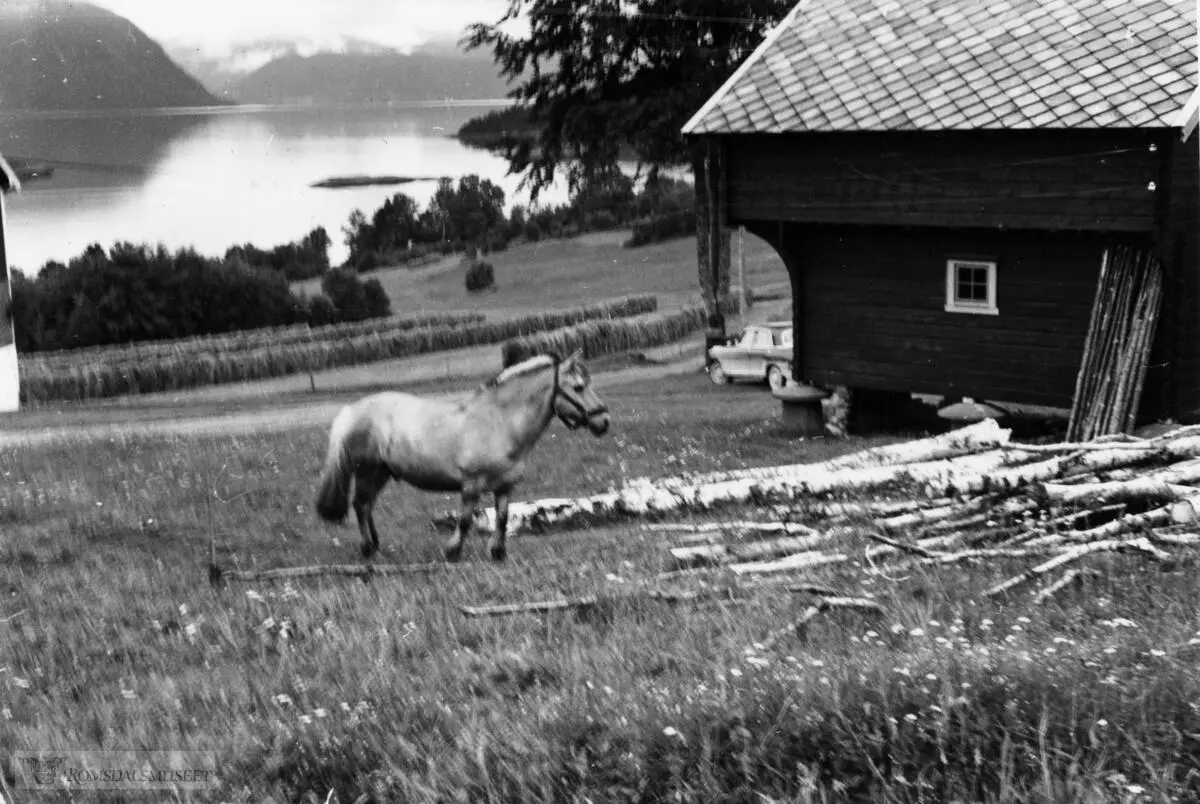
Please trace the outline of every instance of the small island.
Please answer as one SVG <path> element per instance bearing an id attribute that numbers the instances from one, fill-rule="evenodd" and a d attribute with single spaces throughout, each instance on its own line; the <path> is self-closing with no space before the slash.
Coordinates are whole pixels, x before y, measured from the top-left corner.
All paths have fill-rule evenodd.
<path id="1" fill-rule="evenodd" d="M 310 187 L 325 188 L 343 188 L 376 185 L 395 185 L 423 181 L 439 181 L 441 177 L 417 177 L 356 175 L 352 176 L 331 177 L 312 183 Z"/>

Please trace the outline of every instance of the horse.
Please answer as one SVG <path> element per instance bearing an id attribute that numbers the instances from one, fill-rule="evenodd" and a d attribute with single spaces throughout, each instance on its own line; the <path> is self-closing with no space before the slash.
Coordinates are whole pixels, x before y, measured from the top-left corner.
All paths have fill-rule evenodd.
<path id="1" fill-rule="evenodd" d="M 362 555 L 369 558 L 379 549 L 379 538 L 373 518 L 373 505 L 390 478 L 429 492 L 461 492 L 461 507 L 454 534 L 444 547 L 446 561 L 457 562 L 482 494 L 493 493 L 496 514 L 495 531 L 488 544 L 492 560 L 505 560 L 508 507 L 512 490 L 524 475 L 526 457 L 556 416 L 572 431 L 585 426 L 596 438 L 603 436 L 611 425 L 607 407 L 596 394 L 579 349 L 563 360 L 554 355 L 538 355 L 504 369 L 460 402 L 433 400 L 401 392 L 382 392 L 366 396 L 343 408 L 333 421 L 316 501 L 317 514 L 326 521 L 340 523 L 347 518 L 351 478 L 354 484 L 353 505 L 360 533 Z"/>

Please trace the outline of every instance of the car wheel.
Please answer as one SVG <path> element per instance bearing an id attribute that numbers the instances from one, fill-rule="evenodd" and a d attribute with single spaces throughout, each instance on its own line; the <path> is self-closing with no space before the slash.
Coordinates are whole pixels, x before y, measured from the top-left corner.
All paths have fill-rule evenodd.
<path id="1" fill-rule="evenodd" d="M 772 391 L 778 390 L 786 384 L 786 379 L 781 369 L 777 365 L 773 365 L 768 369 L 767 378 L 768 384 Z"/>
<path id="2" fill-rule="evenodd" d="M 723 385 L 728 383 L 728 378 L 719 362 L 715 361 L 708 368 L 709 377 L 712 383 L 718 385 Z"/>

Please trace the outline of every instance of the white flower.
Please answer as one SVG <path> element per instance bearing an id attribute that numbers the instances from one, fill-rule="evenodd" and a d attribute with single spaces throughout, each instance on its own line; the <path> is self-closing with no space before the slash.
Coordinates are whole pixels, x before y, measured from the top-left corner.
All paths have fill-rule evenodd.
<path id="1" fill-rule="evenodd" d="M 1151 655 L 1157 657 L 1161 657 L 1166 655 L 1166 652 L 1158 649 L 1153 649 L 1149 651 Z"/>
<path id="2" fill-rule="evenodd" d="M 1095 724 L 1100 727 L 1106 727 L 1108 724 L 1108 720 L 1101 718 L 1096 721 Z"/>
<path id="3" fill-rule="evenodd" d="M 327 711 L 323 708 L 317 708 L 313 710 L 313 715 L 318 718 L 325 718 L 327 715 Z"/>
<path id="4" fill-rule="evenodd" d="M 906 714 L 904 719 L 909 722 L 916 722 L 918 718 L 915 714 L 911 713 Z"/>
<path id="5" fill-rule="evenodd" d="M 668 737 L 677 737 L 681 735 L 673 726 L 668 726 L 663 729 L 663 734 Z"/>
<path id="6" fill-rule="evenodd" d="M 737 678 L 742 676 L 742 672 L 737 668 L 730 668 L 728 672 L 730 676 Z"/>
<path id="7" fill-rule="evenodd" d="M 925 634 L 924 630 L 920 628 L 914 628 L 909 631 L 909 635 L 915 637 L 919 637 Z"/>

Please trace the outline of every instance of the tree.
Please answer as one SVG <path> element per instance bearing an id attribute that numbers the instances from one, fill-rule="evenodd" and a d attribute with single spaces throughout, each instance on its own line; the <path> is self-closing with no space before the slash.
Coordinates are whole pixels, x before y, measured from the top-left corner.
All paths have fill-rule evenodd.
<path id="1" fill-rule="evenodd" d="M 435 218 L 439 217 L 445 221 L 447 237 L 475 244 L 505 223 L 504 213 L 505 195 L 504 190 L 487 179 L 481 179 L 476 173 L 461 178 L 456 188 L 449 178 L 442 178 L 429 204 L 429 210 Z"/>
<path id="2" fill-rule="evenodd" d="M 630 146 L 653 182 L 662 166 L 686 163 L 692 158 L 679 130 L 758 45 L 769 28 L 784 18 L 796 0 L 511 0 L 505 15 L 495 24 L 477 23 L 468 27 L 464 41 L 469 49 L 490 47 L 503 76 L 515 84 L 509 95 L 526 110 L 537 133 L 536 140 L 510 144 L 505 149 L 511 172 L 521 174 L 535 201 L 540 190 L 552 184 L 559 169 L 565 167 L 570 191 L 583 184 L 602 184 L 615 173 L 622 146 Z M 517 35 L 506 30 L 506 24 L 521 17 L 529 33 Z"/>

